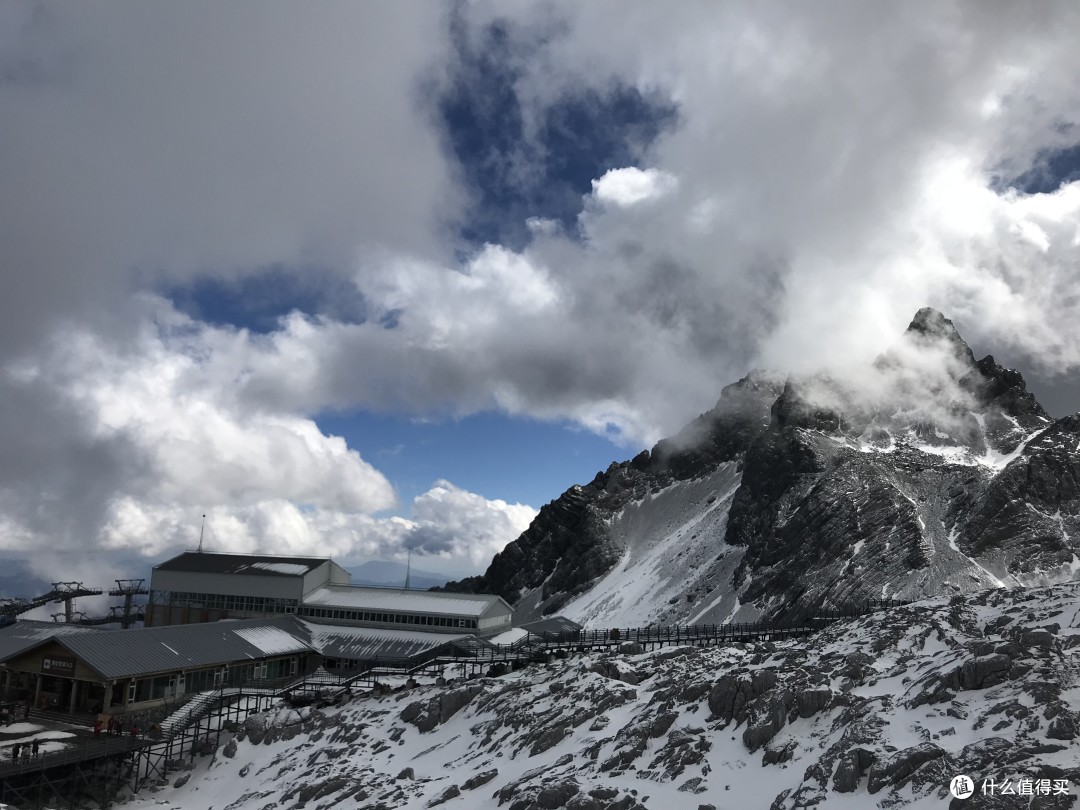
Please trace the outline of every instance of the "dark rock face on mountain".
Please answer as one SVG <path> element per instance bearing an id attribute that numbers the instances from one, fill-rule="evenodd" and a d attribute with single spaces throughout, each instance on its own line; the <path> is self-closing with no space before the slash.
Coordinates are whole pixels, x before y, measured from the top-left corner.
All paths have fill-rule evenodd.
<path id="1" fill-rule="evenodd" d="M 741 458 L 770 421 L 770 408 L 780 389 L 780 381 L 763 374 L 752 374 L 724 389 L 715 407 L 692 422 L 675 437 L 661 441 L 650 451 L 643 452 L 630 461 L 614 463 L 585 486 L 573 486 L 557 499 L 544 507 L 527 531 L 495 557 L 485 574 L 445 586 L 447 590 L 500 594 L 514 605 L 529 590 L 543 587 L 539 597 L 544 613 L 556 613 L 568 600 L 583 592 L 616 563 L 625 549 L 609 535 L 608 518 L 628 503 L 640 500 L 680 480 L 688 480 L 712 471 L 720 464 Z"/>
<path id="2" fill-rule="evenodd" d="M 724 389 L 716 407 L 649 451 L 610 469 L 543 508 L 531 527 L 496 557 L 485 574 L 450 587 L 498 593 L 518 604 L 523 616 L 560 612 L 586 623 L 710 622 L 768 617 L 794 619 L 819 609 L 883 598 L 910 599 L 1002 586 L 1044 584 L 1073 578 L 1080 565 L 1080 414 L 1053 422 L 1028 390 L 1019 372 L 1001 367 L 990 355 L 977 361 L 950 321 L 933 309 L 920 310 L 900 340 L 857 377 L 776 378 L 755 373 Z"/>

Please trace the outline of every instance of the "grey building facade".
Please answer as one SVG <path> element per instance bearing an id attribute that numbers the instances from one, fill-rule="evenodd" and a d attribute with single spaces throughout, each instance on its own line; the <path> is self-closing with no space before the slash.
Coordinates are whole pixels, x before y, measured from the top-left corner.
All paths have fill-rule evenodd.
<path id="1" fill-rule="evenodd" d="M 351 574 L 328 558 L 287 557 L 199 552 L 186 552 L 154 567 L 152 571 L 150 601 L 147 607 L 145 623 L 147 627 L 215 621 L 226 618 L 237 619 L 296 614 L 304 596 L 326 585 L 346 585 L 351 582 Z"/>

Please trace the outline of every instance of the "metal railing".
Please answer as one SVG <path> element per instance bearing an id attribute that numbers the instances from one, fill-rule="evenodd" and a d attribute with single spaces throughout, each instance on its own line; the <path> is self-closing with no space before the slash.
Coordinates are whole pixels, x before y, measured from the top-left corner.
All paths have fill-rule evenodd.
<path id="1" fill-rule="evenodd" d="M 91 739 L 86 739 L 74 744 L 66 743 L 63 749 L 55 751 L 43 751 L 36 754 L 21 754 L 17 760 L 12 758 L 13 746 L 4 746 L 0 751 L 0 779 L 25 773 L 53 768 L 93 759 L 117 755 L 123 755 L 148 745 L 151 741 L 143 734 L 137 736 L 123 735 L 114 735 Z M 19 746 L 25 750 L 29 750 L 29 745 L 24 743 Z"/>

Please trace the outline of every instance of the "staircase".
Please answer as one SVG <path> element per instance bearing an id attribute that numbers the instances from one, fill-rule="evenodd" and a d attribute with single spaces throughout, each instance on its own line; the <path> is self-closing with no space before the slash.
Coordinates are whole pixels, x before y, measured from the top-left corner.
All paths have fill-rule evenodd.
<path id="1" fill-rule="evenodd" d="M 215 707 L 221 704 L 224 694 L 224 690 L 215 690 L 197 694 L 197 695 L 159 723 L 163 738 L 169 738 L 185 728 L 198 719 L 206 715 Z"/>

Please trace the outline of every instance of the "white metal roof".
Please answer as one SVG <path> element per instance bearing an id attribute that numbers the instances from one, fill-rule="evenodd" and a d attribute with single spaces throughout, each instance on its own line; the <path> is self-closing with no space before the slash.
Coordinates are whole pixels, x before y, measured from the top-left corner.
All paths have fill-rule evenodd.
<path id="1" fill-rule="evenodd" d="M 511 645 L 523 640 L 529 635 L 528 631 L 520 627 L 518 628 L 513 628 L 502 633 L 485 639 L 490 643 L 497 645 Z"/>
<path id="2" fill-rule="evenodd" d="M 310 566 L 305 564 L 269 561 L 258 561 L 250 564 L 253 568 L 270 572 L 291 575 L 304 575 L 310 570 Z"/>
<path id="3" fill-rule="evenodd" d="M 273 626 L 248 626 L 234 628 L 235 634 L 267 655 L 286 654 L 297 651 L 297 638 L 294 633 L 282 628 Z"/>
<path id="4" fill-rule="evenodd" d="M 303 598 L 304 606 L 383 611 L 468 617 L 480 617 L 491 607 L 501 601 L 498 596 L 464 594 L 424 591 L 411 591 L 340 585 L 329 585 L 318 588 Z"/>

